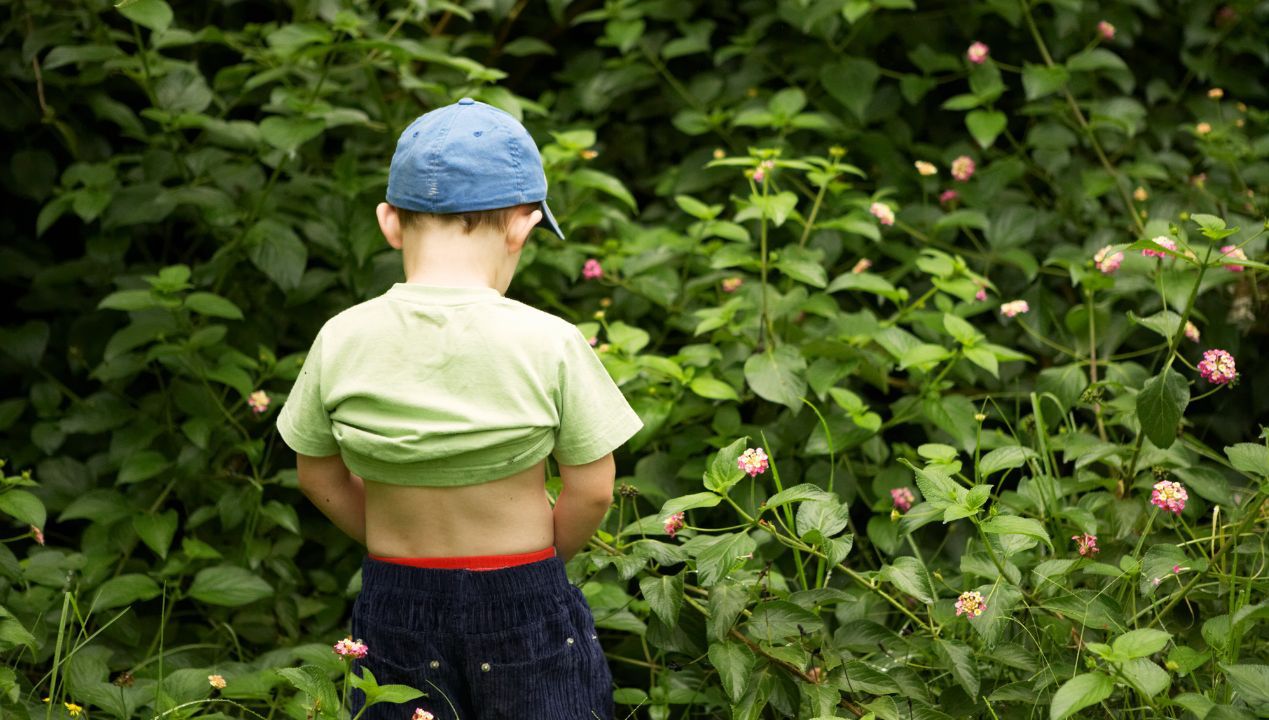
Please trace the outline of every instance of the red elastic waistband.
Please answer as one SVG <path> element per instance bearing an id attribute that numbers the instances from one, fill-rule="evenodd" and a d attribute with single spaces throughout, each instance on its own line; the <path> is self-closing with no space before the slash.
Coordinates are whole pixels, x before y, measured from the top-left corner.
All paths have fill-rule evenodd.
<path id="1" fill-rule="evenodd" d="M 370 559 L 391 563 L 421 568 L 482 570 L 492 570 L 540 561 L 556 556 L 556 549 L 552 546 L 541 550 L 527 553 L 496 555 L 449 557 L 432 557 L 410 558 L 386 557 L 369 554 Z"/>

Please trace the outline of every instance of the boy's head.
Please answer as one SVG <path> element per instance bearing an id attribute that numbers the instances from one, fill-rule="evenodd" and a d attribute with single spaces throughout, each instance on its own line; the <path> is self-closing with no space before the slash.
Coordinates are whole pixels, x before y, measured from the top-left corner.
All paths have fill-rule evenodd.
<path id="1" fill-rule="evenodd" d="M 455 103 L 426 113 L 410 124 L 400 136 L 390 166 L 386 201 L 401 214 L 401 226 L 408 231 L 432 221 L 459 223 L 466 232 L 481 228 L 505 230 L 509 221 L 527 204 L 542 212 L 538 225 L 564 237 L 546 202 L 547 185 L 540 154 L 531 136 L 513 116 L 486 104 L 465 97 Z"/>

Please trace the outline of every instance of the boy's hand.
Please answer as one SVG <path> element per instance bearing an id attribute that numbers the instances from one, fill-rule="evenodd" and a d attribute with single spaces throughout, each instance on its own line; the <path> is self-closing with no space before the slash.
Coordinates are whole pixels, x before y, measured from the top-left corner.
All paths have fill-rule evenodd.
<path id="1" fill-rule="evenodd" d="M 341 530 L 364 546 L 366 541 L 364 480 L 350 472 L 339 455 L 316 457 L 297 454 L 297 471 L 300 489 L 321 512 L 325 515 Z"/>
<path id="2" fill-rule="evenodd" d="M 611 504 L 615 477 L 615 463 L 610 453 L 599 459 L 584 465 L 571 466 L 561 464 L 559 468 L 563 486 L 553 510 L 554 522 L 555 546 L 560 557 L 565 561 L 569 559 L 585 546 L 598 528 Z"/>

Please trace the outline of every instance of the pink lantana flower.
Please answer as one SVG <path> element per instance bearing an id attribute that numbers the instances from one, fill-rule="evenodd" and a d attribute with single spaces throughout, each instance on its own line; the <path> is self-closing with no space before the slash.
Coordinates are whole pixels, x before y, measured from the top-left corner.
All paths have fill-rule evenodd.
<path id="1" fill-rule="evenodd" d="M 768 457 L 763 448 L 748 448 L 740 455 L 737 462 L 739 469 L 744 471 L 752 477 L 764 472 L 769 467 Z"/>
<path id="2" fill-rule="evenodd" d="M 938 171 L 936 166 L 930 162 L 918 160 L 914 162 L 914 165 L 919 174 L 923 176 L 930 176 L 937 175 Z"/>
<path id="3" fill-rule="evenodd" d="M 726 278 L 721 282 L 721 288 L 723 292 L 732 293 L 736 291 L 744 282 L 743 278 L 739 277 L 732 277 Z"/>
<path id="4" fill-rule="evenodd" d="M 1165 236 L 1156 236 L 1150 241 L 1155 244 L 1168 250 L 1175 252 L 1177 248 L 1176 242 Z M 1165 252 L 1148 248 L 1144 248 L 1141 252 L 1143 256 L 1150 257 L 1166 258 L 1168 256 Z"/>
<path id="5" fill-rule="evenodd" d="M 1097 545 L 1097 536 L 1085 533 L 1085 534 L 1075 535 L 1070 538 L 1077 543 L 1078 552 L 1082 556 L 1086 556 L 1090 557 L 1101 550 Z"/>
<path id="6" fill-rule="evenodd" d="M 270 403 L 270 396 L 263 390 L 258 390 L 248 395 L 247 402 L 255 414 L 260 414 L 266 411 Z"/>
<path id="7" fill-rule="evenodd" d="M 1237 375 L 1236 365 L 1234 357 L 1226 351 L 1221 349 L 1211 349 L 1204 352 L 1203 359 L 1199 362 L 1197 367 L 1201 376 L 1213 384 L 1222 385 L 1231 382 Z"/>
<path id="8" fill-rule="evenodd" d="M 225 678 L 219 674 L 213 674 L 208 676 L 208 681 L 210 686 L 215 689 L 224 689 L 227 684 Z"/>
<path id="9" fill-rule="evenodd" d="M 983 286 L 979 286 L 975 294 L 975 299 L 981 302 L 986 300 L 988 296 L 987 289 Z"/>
<path id="10" fill-rule="evenodd" d="M 1001 313 L 1008 318 L 1012 318 L 1018 315 L 1027 313 L 1030 309 L 1029 304 L 1026 300 L 1016 300 L 1009 302 L 1003 303 L 1000 308 Z"/>
<path id="11" fill-rule="evenodd" d="M 890 492 L 894 506 L 899 510 L 906 513 L 912 506 L 915 501 L 915 497 L 911 489 L 907 487 L 891 488 Z"/>
<path id="12" fill-rule="evenodd" d="M 434 716 L 432 713 L 420 708 L 416 708 L 411 720 L 434 720 Z"/>
<path id="13" fill-rule="evenodd" d="M 675 537 L 677 532 L 685 526 L 685 516 L 683 512 L 678 512 L 670 515 L 664 520 L 664 530 L 671 538 Z"/>
<path id="14" fill-rule="evenodd" d="M 1124 257 L 1124 253 L 1114 251 L 1113 246 L 1107 245 L 1095 253 L 1094 259 L 1095 267 L 1104 274 L 1111 274 L 1115 272 L 1119 269 Z"/>
<path id="15" fill-rule="evenodd" d="M 1184 330 L 1185 337 L 1191 341 L 1196 343 L 1200 341 L 1200 333 L 1197 327 L 1193 323 L 1192 321 L 1187 321 Z"/>
<path id="16" fill-rule="evenodd" d="M 30 531 L 35 541 L 41 546 L 45 545 L 45 537 L 42 529 L 34 525 L 30 525 Z"/>
<path id="17" fill-rule="evenodd" d="M 941 193 L 939 197 L 939 201 L 941 205 L 948 205 L 956 202 L 959 198 L 959 193 L 953 189 L 948 189 Z"/>
<path id="18" fill-rule="evenodd" d="M 1227 245 L 1220 248 L 1222 256 L 1232 259 L 1244 261 L 1248 259 L 1245 253 L 1242 249 L 1232 245 Z M 1233 272 L 1244 272 L 1245 266 L 1235 264 L 1225 264 L 1224 268 Z"/>
<path id="19" fill-rule="evenodd" d="M 873 264 L 871 260 L 867 258 L 862 258 L 852 267 L 851 274 L 859 274 L 868 270 Z"/>
<path id="20" fill-rule="evenodd" d="M 981 593 L 974 591 L 966 591 L 960 595 L 955 604 L 956 613 L 957 617 L 963 614 L 971 619 L 979 616 L 988 608 Z"/>
<path id="21" fill-rule="evenodd" d="M 1097 23 L 1097 29 L 1100 36 L 1103 40 L 1109 41 L 1114 39 L 1116 30 L 1113 24 L 1104 20 Z"/>
<path id="22" fill-rule="evenodd" d="M 975 64 L 981 64 L 986 61 L 989 55 L 989 47 L 984 43 L 976 41 L 967 49 L 966 56 L 969 61 Z"/>
<path id="23" fill-rule="evenodd" d="M 882 225 L 893 225 L 895 220 L 894 213 L 888 205 L 880 202 L 873 202 L 869 209 L 870 213 L 876 217 Z"/>
<path id="24" fill-rule="evenodd" d="M 602 277 L 603 273 L 603 269 L 599 261 L 591 257 L 585 261 L 582 271 L 583 278 L 588 280 Z"/>
<path id="25" fill-rule="evenodd" d="M 368 651 L 368 646 L 359 640 L 353 640 L 350 636 L 334 644 L 333 650 L 336 654 L 346 658 L 359 659 L 365 657 Z"/>
<path id="26" fill-rule="evenodd" d="M 962 182 L 967 181 L 972 177 L 976 170 L 976 165 L 974 160 L 965 154 L 954 159 L 951 166 L 951 174 L 957 180 Z"/>
<path id="27" fill-rule="evenodd" d="M 1183 485 L 1177 482 L 1164 480 L 1154 484 L 1150 502 L 1159 508 L 1179 515 L 1183 510 L 1188 499 L 1188 494 Z"/>

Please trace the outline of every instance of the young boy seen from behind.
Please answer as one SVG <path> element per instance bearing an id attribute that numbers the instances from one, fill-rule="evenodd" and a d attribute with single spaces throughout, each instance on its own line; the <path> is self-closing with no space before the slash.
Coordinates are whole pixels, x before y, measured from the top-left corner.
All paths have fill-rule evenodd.
<path id="1" fill-rule="evenodd" d="M 404 683 L 428 694 L 410 705 L 378 704 L 366 709 L 362 719 L 407 718 L 416 705 L 442 719 L 480 720 L 529 716 L 556 720 L 612 718 L 611 676 L 584 596 L 567 579 L 563 563 L 587 544 L 611 503 L 615 469 L 611 453 L 643 426 L 578 329 L 566 321 L 504 297 L 532 228 L 542 226 L 564 238 L 546 203 L 546 181 L 537 147 L 518 121 L 496 108 L 466 98 L 417 118 L 401 135 L 391 163 L 386 201 L 376 211 L 386 242 L 402 251 L 406 280 L 326 321 L 276 422 L 283 440 L 295 451 L 301 489 L 339 528 L 367 547 L 362 590 L 353 608 L 352 631 L 369 649 L 358 665 L 372 670 L 379 684 Z M 564 486 L 552 508 L 545 490 L 546 456 L 555 456 Z M 354 691 L 354 716 L 365 697 Z"/>

